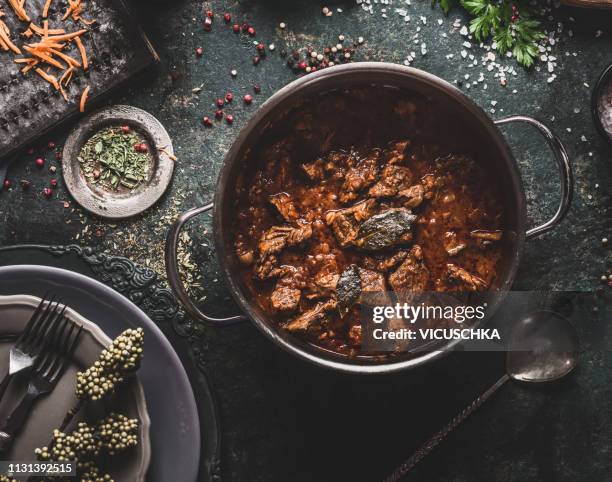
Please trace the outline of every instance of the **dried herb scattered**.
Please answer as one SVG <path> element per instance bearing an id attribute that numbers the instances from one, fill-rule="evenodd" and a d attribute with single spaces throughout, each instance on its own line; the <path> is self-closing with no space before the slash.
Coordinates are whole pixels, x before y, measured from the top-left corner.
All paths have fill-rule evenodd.
<path id="1" fill-rule="evenodd" d="M 135 130 L 122 127 L 107 127 L 94 135 L 82 146 L 78 159 L 84 176 L 91 185 L 96 185 L 111 191 L 117 191 L 122 188 L 132 191 L 146 180 L 152 164 L 151 150 L 145 138 Z"/>

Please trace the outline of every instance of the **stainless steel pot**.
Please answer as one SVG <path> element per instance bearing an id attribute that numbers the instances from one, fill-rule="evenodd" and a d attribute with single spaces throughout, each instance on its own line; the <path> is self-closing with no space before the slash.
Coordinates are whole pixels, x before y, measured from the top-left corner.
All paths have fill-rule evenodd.
<path id="1" fill-rule="evenodd" d="M 317 365 L 352 373 L 374 373 L 391 372 L 419 366 L 442 355 L 443 351 L 435 351 L 411 358 L 390 358 L 388 362 L 378 363 L 332 353 L 305 342 L 279 329 L 270 322 L 235 274 L 238 266 L 229 229 L 237 180 L 242 169 L 245 154 L 258 140 L 280 114 L 309 97 L 334 90 L 366 85 L 390 87 L 419 93 L 443 105 L 457 120 L 457 126 L 478 139 L 500 181 L 500 193 L 507 217 L 505 255 L 498 276 L 499 282 L 495 288 L 503 292 L 510 289 L 522 256 L 524 242 L 551 230 L 561 222 L 570 207 L 573 189 L 573 176 L 568 156 L 561 142 L 544 124 L 530 117 L 518 116 L 492 121 L 485 112 L 462 92 L 442 79 L 423 71 L 388 63 L 361 62 L 330 68 L 303 77 L 282 88 L 265 102 L 242 131 L 226 156 L 218 180 L 213 203 L 189 210 L 179 217 L 168 234 L 166 250 L 166 266 L 169 282 L 175 294 L 189 315 L 198 320 L 214 326 L 224 326 L 249 319 L 273 342 L 290 352 Z M 188 219 L 213 209 L 213 223 L 215 246 L 221 269 L 231 293 L 244 314 L 227 318 L 215 318 L 202 312 L 189 297 L 180 279 L 176 253 L 180 231 Z M 526 123 L 534 127 L 544 138 L 552 151 L 559 171 L 561 200 L 554 216 L 543 224 L 530 229 L 526 227 L 526 199 L 516 160 L 498 126 L 516 122 Z"/>

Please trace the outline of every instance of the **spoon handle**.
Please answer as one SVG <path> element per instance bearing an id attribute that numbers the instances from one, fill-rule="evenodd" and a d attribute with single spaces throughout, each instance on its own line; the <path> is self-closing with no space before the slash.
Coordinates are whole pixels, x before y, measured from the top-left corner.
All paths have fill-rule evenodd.
<path id="1" fill-rule="evenodd" d="M 409 458 L 384 480 L 384 482 L 397 482 L 412 469 L 453 431 L 457 427 L 474 412 L 500 388 L 511 378 L 506 374 L 493 385 L 456 416 L 444 427 L 433 435 Z"/>

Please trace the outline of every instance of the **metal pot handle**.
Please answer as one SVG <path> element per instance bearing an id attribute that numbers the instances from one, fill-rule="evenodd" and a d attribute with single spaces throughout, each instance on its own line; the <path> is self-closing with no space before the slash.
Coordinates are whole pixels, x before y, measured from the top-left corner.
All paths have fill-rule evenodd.
<path id="1" fill-rule="evenodd" d="M 539 226 L 529 229 L 526 234 L 526 239 L 531 239 L 551 230 L 557 226 L 565 217 L 570 207 L 573 195 L 573 174 L 569 158 L 565 148 L 558 137 L 544 124 L 533 118 L 525 116 L 512 116 L 495 121 L 496 126 L 516 122 L 523 122 L 531 125 L 538 129 L 547 142 L 553 153 L 558 167 L 561 180 L 561 199 L 557 210 L 553 217 Z"/>
<path id="2" fill-rule="evenodd" d="M 170 286 L 181 304 L 189 315 L 194 318 L 213 326 L 226 326 L 247 320 L 246 316 L 240 315 L 224 318 L 218 318 L 210 316 L 202 312 L 193 302 L 189 296 L 181 280 L 177 260 L 177 251 L 179 240 L 180 231 L 187 221 L 196 216 L 213 208 L 213 202 L 204 206 L 191 209 L 182 214 L 171 227 L 166 240 L 165 255 L 166 272 Z"/>

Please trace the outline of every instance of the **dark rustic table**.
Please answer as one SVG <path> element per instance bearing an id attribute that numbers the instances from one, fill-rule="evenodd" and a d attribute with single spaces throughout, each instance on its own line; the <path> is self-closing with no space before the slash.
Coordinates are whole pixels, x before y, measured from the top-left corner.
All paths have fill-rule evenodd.
<path id="1" fill-rule="evenodd" d="M 352 41 L 364 38 L 353 59 L 403 62 L 412 51 L 417 52 L 413 66 L 460 83 L 463 89 L 495 119 L 512 114 L 529 114 L 548 123 L 561 137 L 571 156 L 576 175 L 575 201 L 567 220 L 552 233 L 528 243 L 515 287 L 519 289 L 601 290 L 601 277 L 611 266 L 610 250 L 601 240 L 612 235 L 611 195 L 612 147 L 598 136 L 591 119 L 590 94 L 598 75 L 612 60 L 612 14 L 562 8 L 553 10 L 550 25 L 562 22 L 563 30 L 549 54 L 557 58 L 552 82 L 545 62 L 527 73 L 508 58 L 501 63 L 514 68 L 505 87 L 484 66 L 470 66 L 470 54 L 479 60 L 485 53 L 478 46 L 464 47 L 465 39 L 453 25 L 456 19 L 467 20 L 458 8 L 445 17 L 426 0 L 389 1 L 390 5 L 372 2 L 372 15 L 351 1 L 327 3 L 334 15 L 323 17 L 320 1 L 245 0 L 204 2 L 216 15 L 212 32 L 202 30 L 203 2 L 133 3 L 134 9 L 163 59 L 158 70 L 111 100 L 141 107 L 159 118 L 171 135 L 179 159 L 172 186 L 158 205 L 136 219 L 106 223 L 77 209 L 61 184 L 51 200 L 39 194 L 62 171 L 53 151 L 44 146 L 52 139 L 60 148 L 67 132 L 63 129 L 20 158 L 8 174 L 15 187 L 0 194 L 0 244 L 78 244 L 124 257 L 163 274 L 162 244 L 168 227 L 178 212 L 211 200 L 221 160 L 241 127 L 269 95 L 295 78 L 279 52 L 312 45 L 316 50 L 336 43 L 339 34 Z M 426 438 L 498 377 L 503 372 L 503 355 L 491 353 L 454 354 L 418 372 L 367 378 L 340 375 L 309 366 L 274 347 L 249 323 L 223 329 L 197 327 L 185 341 L 176 341 L 196 388 L 207 375 L 216 389 L 222 430 L 221 465 L 224 479 L 240 481 L 380 480 Z M 612 359 L 607 352 L 585 353 L 579 371 L 567 381 L 544 389 L 513 385 L 507 387 L 417 468 L 411 480 L 444 481 L 589 481 L 610 480 L 612 441 Z M 520 163 L 528 196 L 530 219 L 534 224 L 551 216 L 558 201 L 558 180 L 552 159 L 539 136 L 526 128 L 509 127 L 505 131 Z M 236 311 L 218 275 L 207 217 L 194 223 L 185 239 L 185 268 L 208 310 L 226 314 Z M 73 256 L 28 250 L 0 253 L 0 265 L 36 262 L 78 270 L 100 277 Z M 248 20 L 257 30 L 256 38 L 277 48 L 254 67 L 252 37 L 233 34 L 220 17 L 228 10 L 236 21 Z M 232 126 L 219 122 L 206 129 L 199 119 L 214 112 L 214 100 L 229 90 L 237 97 L 230 108 L 236 120 Z M 242 95 L 253 92 L 254 83 L 263 89 L 251 106 L 242 105 Z M 32 160 L 43 154 L 48 167 L 39 171 Z M 22 178 L 32 182 L 27 192 L 17 186 Z M 201 45 L 205 54 L 198 59 L 193 52 Z M 407 22 L 400 9 L 406 9 L 412 20 Z M 157 320 L 171 330 L 169 320 Z M 421 43 L 426 43 L 426 56 L 421 53 Z"/>

